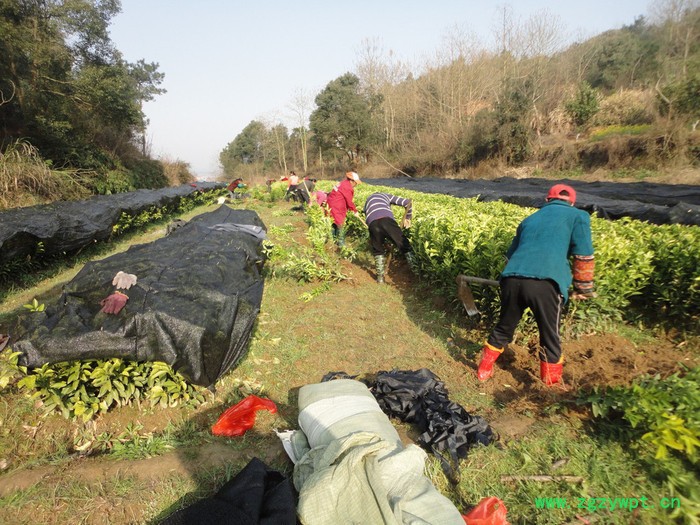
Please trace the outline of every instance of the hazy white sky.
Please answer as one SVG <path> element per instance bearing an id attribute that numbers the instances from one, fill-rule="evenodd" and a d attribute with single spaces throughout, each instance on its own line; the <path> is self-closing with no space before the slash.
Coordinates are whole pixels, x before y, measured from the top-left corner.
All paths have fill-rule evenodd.
<path id="1" fill-rule="evenodd" d="M 390 51 L 402 61 L 418 65 L 425 62 L 439 50 L 446 35 L 456 30 L 475 33 L 486 47 L 491 46 L 498 13 L 508 3 L 514 16 L 524 20 L 543 11 L 558 17 L 568 36 L 573 40 L 634 23 L 635 18 L 648 12 L 650 0 L 522 0 L 507 2 L 484 0 L 358 0 L 351 2 L 308 0 L 285 2 L 277 0 L 122 0 L 122 12 L 112 20 L 111 38 L 126 60 L 134 62 L 140 59 L 159 63 L 167 93 L 146 104 L 145 111 L 149 119 L 148 136 L 153 156 L 187 162 L 199 179 L 212 179 L 219 171 L 218 154 L 253 119 L 293 124 L 292 99 L 301 91 L 314 96 L 332 80 L 349 71 L 354 71 L 364 41 L 374 41 L 386 52 Z"/>

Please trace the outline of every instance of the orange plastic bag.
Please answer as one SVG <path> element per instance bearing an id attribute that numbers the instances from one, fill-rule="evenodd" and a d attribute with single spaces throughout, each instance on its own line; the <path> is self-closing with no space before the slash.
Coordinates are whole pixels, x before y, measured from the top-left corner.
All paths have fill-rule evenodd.
<path id="1" fill-rule="evenodd" d="M 466 525 L 509 525 L 506 516 L 507 510 L 503 502 L 498 497 L 486 497 L 481 500 L 478 505 L 467 514 L 462 516 Z"/>
<path id="2" fill-rule="evenodd" d="M 219 436 L 233 437 L 242 435 L 255 424 L 256 414 L 258 410 L 267 410 L 272 413 L 277 413 L 277 406 L 270 400 L 258 397 L 254 395 L 250 395 L 237 404 L 227 409 L 219 418 L 212 428 L 212 434 Z"/>

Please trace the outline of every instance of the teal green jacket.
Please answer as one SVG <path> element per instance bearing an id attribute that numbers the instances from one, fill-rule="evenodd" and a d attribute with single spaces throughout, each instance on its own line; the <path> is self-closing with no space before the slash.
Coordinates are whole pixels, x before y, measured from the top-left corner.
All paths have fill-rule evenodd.
<path id="1" fill-rule="evenodd" d="M 552 280 L 557 286 L 565 302 L 568 300 L 568 291 L 572 281 L 572 276 L 569 258 L 574 255 L 590 256 L 594 253 L 591 234 L 589 215 L 584 211 L 580 210 L 561 200 L 552 200 L 539 210 L 522 221 L 518 227 L 514 238 L 507 252 L 508 263 L 500 276 L 505 277 L 521 277 Z"/>

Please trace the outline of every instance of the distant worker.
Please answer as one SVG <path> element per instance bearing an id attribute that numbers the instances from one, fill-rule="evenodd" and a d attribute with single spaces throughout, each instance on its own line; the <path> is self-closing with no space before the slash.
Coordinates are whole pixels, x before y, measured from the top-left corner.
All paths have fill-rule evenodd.
<path id="1" fill-rule="evenodd" d="M 322 208 L 327 216 L 329 212 L 329 209 L 327 204 L 327 200 L 328 194 L 321 190 L 317 190 L 313 192 L 314 194 L 314 199 L 312 202 L 312 206 L 314 203 Z"/>
<path id="2" fill-rule="evenodd" d="M 339 247 L 345 246 L 345 221 L 348 210 L 352 211 L 355 215 L 359 215 L 357 209 L 354 203 L 354 187 L 361 182 L 359 175 L 355 172 L 346 172 L 345 178 L 327 195 L 327 202 L 333 222 L 332 229 L 333 237 Z"/>
<path id="3" fill-rule="evenodd" d="M 227 188 L 229 196 L 232 200 L 235 196 L 234 191 L 237 189 L 243 189 L 247 187 L 243 182 L 243 178 L 237 178 L 228 185 Z"/>
<path id="4" fill-rule="evenodd" d="M 300 183 L 295 190 L 296 200 L 305 204 L 308 205 L 311 203 L 311 195 L 315 187 L 316 179 L 305 177 Z"/>
<path id="5" fill-rule="evenodd" d="M 412 200 L 385 193 L 373 193 L 366 199 L 364 211 L 369 231 L 371 249 L 376 265 L 376 276 L 378 284 L 384 282 L 386 255 L 384 243 L 389 238 L 403 254 L 409 257 L 410 251 L 410 245 L 401 228 L 396 221 L 391 209 L 391 205 L 401 206 L 405 208 L 405 212 L 402 224 L 404 228 L 410 227 L 412 215 Z"/>
<path id="6" fill-rule="evenodd" d="M 500 319 L 488 338 L 483 349 L 483 355 L 477 371 L 478 380 L 485 381 L 492 376 L 494 363 L 502 353 L 505 346 L 511 342 L 516 328 L 526 308 L 530 308 L 536 320 L 540 338 L 540 378 L 548 386 L 561 385 L 563 369 L 563 359 L 559 333 L 561 312 L 568 298 L 569 287 L 572 283 L 572 270 L 568 259 L 573 258 L 573 299 L 587 299 L 596 296 L 594 289 L 594 255 L 589 216 L 585 211 L 574 208 L 576 193 L 574 189 L 564 184 L 555 184 L 548 192 L 545 206 L 522 221 L 506 254 L 508 261 L 500 279 L 501 299 Z"/>
<path id="7" fill-rule="evenodd" d="M 290 171 L 287 180 L 288 186 L 287 191 L 285 195 L 285 201 L 289 201 L 290 197 L 291 198 L 296 201 L 297 200 L 296 191 L 299 184 L 299 178 L 294 171 Z"/>

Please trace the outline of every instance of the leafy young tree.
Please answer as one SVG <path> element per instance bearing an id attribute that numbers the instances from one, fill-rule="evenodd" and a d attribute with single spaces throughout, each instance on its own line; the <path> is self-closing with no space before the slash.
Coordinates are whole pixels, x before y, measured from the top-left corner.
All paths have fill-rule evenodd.
<path id="1" fill-rule="evenodd" d="M 506 84 L 502 94 L 495 107 L 496 123 L 497 127 L 496 131 L 498 150 L 504 161 L 511 166 L 525 161 L 530 153 L 530 134 L 527 124 L 531 108 L 532 92 L 532 85 L 529 79 L 518 81 L 512 80 Z"/>
<path id="2" fill-rule="evenodd" d="M 380 140 L 380 136 L 372 119 L 373 112 L 378 106 L 380 102 L 380 97 L 369 97 L 361 94 L 359 77 L 351 73 L 346 74 L 330 82 L 317 96 L 315 100 L 317 107 L 310 116 L 310 128 L 319 146 L 326 149 L 338 148 L 346 153 L 350 161 L 357 161 L 362 156 L 367 156 L 369 152 Z"/>
<path id="3" fill-rule="evenodd" d="M 165 93 L 165 89 L 158 87 L 164 81 L 164 74 L 158 71 L 159 64 L 155 63 L 147 63 L 142 59 L 133 64 L 126 64 L 128 73 L 135 85 L 136 94 L 135 98 L 138 102 L 140 115 L 139 124 L 139 130 L 142 154 L 146 156 L 146 127 L 148 123 L 143 113 L 143 103 L 152 100 L 158 95 Z"/>
<path id="4" fill-rule="evenodd" d="M 222 150 L 219 156 L 220 163 L 225 173 L 228 175 L 232 174 L 237 166 L 241 164 L 249 164 L 262 161 L 264 159 L 263 148 L 266 132 L 264 124 L 259 121 L 253 120 Z"/>
<path id="5" fill-rule="evenodd" d="M 573 98 L 565 104 L 565 108 L 568 114 L 576 126 L 584 126 L 599 109 L 598 92 L 585 81 L 580 84 L 576 94 Z"/>

